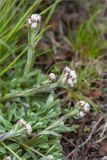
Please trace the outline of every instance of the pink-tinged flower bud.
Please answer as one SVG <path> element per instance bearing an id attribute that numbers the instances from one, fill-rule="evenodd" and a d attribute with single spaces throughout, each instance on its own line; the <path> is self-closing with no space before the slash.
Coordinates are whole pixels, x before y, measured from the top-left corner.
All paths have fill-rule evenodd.
<path id="1" fill-rule="evenodd" d="M 31 24 L 31 28 L 34 29 L 37 27 L 37 24 L 38 23 L 34 22 Z"/>
<path id="2" fill-rule="evenodd" d="M 31 125 L 27 123 L 22 119 L 21 119 L 16 123 L 19 125 L 25 128 L 29 136 L 32 132 L 32 128 Z"/>
<path id="3" fill-rule="evenodd" d="M 67 83 L 69 87 L 73 87 L 74 85 L 74 84 L 71 78 L 70 77 L 67 81 Z"/>
<path id="4" fill-rule="evenodd" d="M 84 101 L 79 101 L 78 103 L 82 108 L 84 106 L 86 102 Z"/>
<path id="5" fill-rule="evenodd" d="M 65 74 L 66 72 L 69 73 L 71 72 L 71 69 L 70 68 L 66 66 L 63 71 Z"/>
<path id="6" fill-rule="evenodd" d="M 41 20 L 41 16 L 38 14 L 32 14 L 31 17 L 32 22 L 40 22 Z"/>
<path id="7" fill-rule="evenodd" d="M 54 73 L 50 73 L 49 75 L 49 79 L 53 81 L 56 81 L 56 75 Z"/>

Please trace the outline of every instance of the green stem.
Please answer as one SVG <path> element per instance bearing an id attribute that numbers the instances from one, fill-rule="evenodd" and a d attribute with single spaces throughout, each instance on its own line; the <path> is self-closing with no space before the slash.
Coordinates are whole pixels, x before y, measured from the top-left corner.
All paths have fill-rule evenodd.
<path id="1" fill-rule="evenodd" d="M 34 41 L 36 41 L 36 37 L 38 32 L 40 28 L 40 24 L 38 23 L 36 28 L 34 29 L 33 29 L 30 27 L 28 27 L 28 48 L 27 57 L 27 61 L 24 72 L 24 77 L 26 77 L 28 75 L 32 68 L 35 60 L 34 53 L 35 55 L 35 47 L 37 43 Z"/>
<path id="2" fill-rule="evenodd" d="M 48 83 L 48 84 L 40 86 L 25 90 L 11 93 L 8 94 L 3 97 L 1 97 L 1 101 L 7 101 L 7 100 L 19 97 L 25 97 L 39 93 L 49 92 L 50 91 L 56 88 L 58 85 L 57 83 L 51 84 Z"/>
<path id="3" fill-rule="evenodd" d="M 22 158 L 21 158 L 10 148 L 6 145 L 4 144 L 6 143 L 1 142 L 1 144 L 13 154 L 18 160 L 22 160 Z"/>
<path id="4" fill-rule="evenodd" d="M 24 77 L 26 77 L 30 71 L 32 67 L 32 63 L 34 55 L 34 46 L 35 48 L 34 44 L 35 46 L 34 41 L 35 43 L 34 35 L 35 35 L 33 31 L 29 28 L 28 31 L 28 48 L 27 57 L 27 61 L 24 72 Z"/>

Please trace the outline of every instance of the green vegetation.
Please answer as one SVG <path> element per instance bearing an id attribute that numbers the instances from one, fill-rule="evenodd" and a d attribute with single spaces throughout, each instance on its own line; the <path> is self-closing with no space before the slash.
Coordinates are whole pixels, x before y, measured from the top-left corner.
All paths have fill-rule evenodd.
<path id="1" fill-rule="evenodd" d="M 27 2 L 24 0 L 19 1 L 5 0 L 0 2 L 0 71 L 0 159 L 6 160 L 6 156 L 11 156 L 12 160 L 61 160 L 64 158 L 62 145 L 61 144 L 61 134 L 64 132 L 76 132 L 79 127 L 76 123 L 71 126 L 65 125 L 64 122 L 69 118 L 75 118 L 79 111 L 78 108 L 74 107 L 69 108 L 67 103 L 65 103 L 65 107 L 63 111 L 61 111 L 61 107 L 62 103 L 55 92 L 57 86 L 56 83 L 50 84 L 47 74 L 42 72 L 36 65 L 36 58 L 48 53 L 52 53 L 52 49 L 41 52 L 35 47 L 41 39 L 47 30 L 52 26 L 47 25 L 56 8 L 60 4 L 60 0 L 56 0 L 49 7 L 45 8 L 42 3 L 42 0 Z M 102 32 L 95 25 L 95 21 L 98 11 L 87 21 L 83 24 L 79 26 L 75 33 L 72 33 L 68 24 L 68 37 L 64 37 L 65 42 L 70 46 L 72 51 L 80 54 L 79 60 L 74 56 L 74 62 L 67 62 L 71 67 L 76 69 L 78 76 L 78 82 L 73 91 L 66 86 L 62 87 L 69 97 L 69 101 L 73 100 L 76 102 L 81 99 L 89 102 L 94 109 L 94 111 L 97 111 L 98 106 L 87 97 L 90 91 L 96 90 L 97 87 L 92 85 L 98 81 L 101 81 L 99 69 L 102 64 L 101 57 L 102 52 L 107 46 L 107 41 L 102 38 Z M 26 24 L 27 19 L 31 14 L 36 12 L 37 8 L 41 11 L 40 14 L 45 20 L 43 24 L 36 33 L 33 33 L 27 29 Z M 17 123 L 20 119 L 24 119 L 27 123 L 31 125 L 33 130 L 32 135 L 28 135 L 25 130 Z M 59 69 L 56 62 L 51 69 L 55 72 L 55 68 Z M 29 38 L 33 34 L 33 40 Z M 78 60 L 81 62 L 77 64 Z"/>

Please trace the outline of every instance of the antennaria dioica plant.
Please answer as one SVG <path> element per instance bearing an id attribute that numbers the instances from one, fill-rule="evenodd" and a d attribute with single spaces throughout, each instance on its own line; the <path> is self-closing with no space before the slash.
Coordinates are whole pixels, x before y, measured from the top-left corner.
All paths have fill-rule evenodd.
<path id="1" fill-rule="evenodd" d="M 15 56 L 15 60 L 10 63 L 8 67 L 4 68 L 4 65 L 0 73 L 1 78 L 0 81 L 0 87 L 1 91 L 0 96 L 0 158 L 5 160 L 8 156 L 12 159 L 19 159 L 26 160 L 24 159 L 43 160 L 61 160 L 63 157 L 61 144 L 60 143 L 61 133 L 69 131 L 76 131 L 79 125 L 74 125 L 71 127 L 66 126 L 64 123 L 68 118 L 80 118 L 88 114 L 87 109 L 89 112 L 89 105 L 87 108 L 87 103 L 83 101 L 79 102 L 62 116 L 60 105 L 60 99 L 55 98 L 55 94 L 53 91 L 57 88 L 73 88 L 77 82 L 77 76 L 74 70 L 72 70 L 68 67 L 65 67 L 62 73 L 59 77 L 52 73 L 51 72 L 48 76 L 44 75 L 37 67 L 34 71 L 35 53 L 35 48 L 38 42 L 41 38 L 43 34 L 47 29 L 48 27 L 43 28 L 41 32 L 40 26 L 41 20 L 40 15 L 34 14 L 30 16 L 27 22 L 28 36 L 28 43 L 27 47 L 23 46 L 24 50 L 17 56 Z M 12 36 L 16 36 L 15 35 L 23 25 L 20 21 L 9 34 L 4 38 L 5 42 L 11 41 Z M 10 55 L 5 55 L 0 60 L 1 64 L 7 57 L 11 59 L 12 58 L 8 56 L 13 55 L 13 52 L 9 52 Z M 19 63 L 17 61 L 27 50 L 27 59 L 21 59 Z M 5 81 L 6 72 L 9 77 L 8 81 Z M 9 72 L 10 68 L 14 65 L 13 71 Z M 55 2 L 52 9 L 55 8 L 56 4 Z M 37 1 L 36 3 L 40 3 L 42 1 Z M 28 17 L 28 11 L 25 16 Z M 47 24 L 49 16 L 45 23 Z M 24 24 L 24 17 L 22 20 Z M 2 53 L 4 49 L 2 46 Z"/>

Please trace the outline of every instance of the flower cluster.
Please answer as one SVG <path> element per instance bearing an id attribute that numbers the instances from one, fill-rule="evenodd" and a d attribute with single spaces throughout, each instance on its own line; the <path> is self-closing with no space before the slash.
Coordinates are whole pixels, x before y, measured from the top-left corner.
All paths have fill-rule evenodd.
<path id="1" fill-rule="evenodd" d="M 49 79 L 53 81 L 56 81 L 57 78 L 55 74 L 54 73 L 50 73 L 49 75 Z"/>
<path id="2" fill-rule="evenodd" d="M 30 18 L 28 18 L 27 23 L 28 26 L 31 26 L 32 29 L 35 29 L 37 26 L 39 22 L 40 24 L 41 18 L 41 16 L 37 14 L 32 14 Z"/>
<path id="3" fill-rule="evenodd" d="M 31 125 L 27 123 L 22 119 L 21 119 L 16 123 L 19 125 L 25 128 L 29 136 L 32 132 L 32 128 Z"/>
<path id="4" fill-rule="evenodd" d="M 75 71 L 70 69 L 70 68 L 66 66 L 63 71 L 63 81 L 66 82 L 69 87 L 73 87 L 77 82 L 77 76 Z"/>
<path id="5" fill-rule="evenodd" d="M 57 81 L 57 77 L 54 73 L 50 73 L 49 75 L 49 79 L 52 81 L 56 81 L 58 84 L 59 85 L 64 85 L 64 84 L 68 86 L 69 87 L 74 87 L 74 86 L 77 82 L 77 76 L 75 71 L 70 69 L 70 68 L 66 66 L 63 70 L 62 74 L 58 80 Z M 76 106 L 80 107 L 79 108 L 79 110 L 78 117 L 83 118 L 90 110 L 90 106 L 87 102 L 83 101 L 78 101 L 80 102 L 77 102 Z"/>
<path id="6" fill-rule="evenodd" d="M 75 71 L 70 69 L 70 68 L 66 66 L 63 71 L 61 76 L 59 80 L 60 82 L 60 84 L 64 85 L 62 84 L 66 84 L 70 87 L 74 87 L 74 86 L 77 82 L 77 76 Z M 49 79 L 53 81 L 56 81 L 57 80 L 57 76 L 53 73 L 50 73 L 49 75 Z"/>
<path id="7" fill-rule="evenodd" d="M 11 156 L 5 156 L 3 160 L 12 160 Z"/>
<path id="8" fill-rule="evenodd" d="M 75 105 L 80 107 L 79 117 L 83 118 L 90 110 L 90 106 L 87 102 L 83 101 L 78 101 L 80 102 L 76 102 L 78 103 Z"/>

